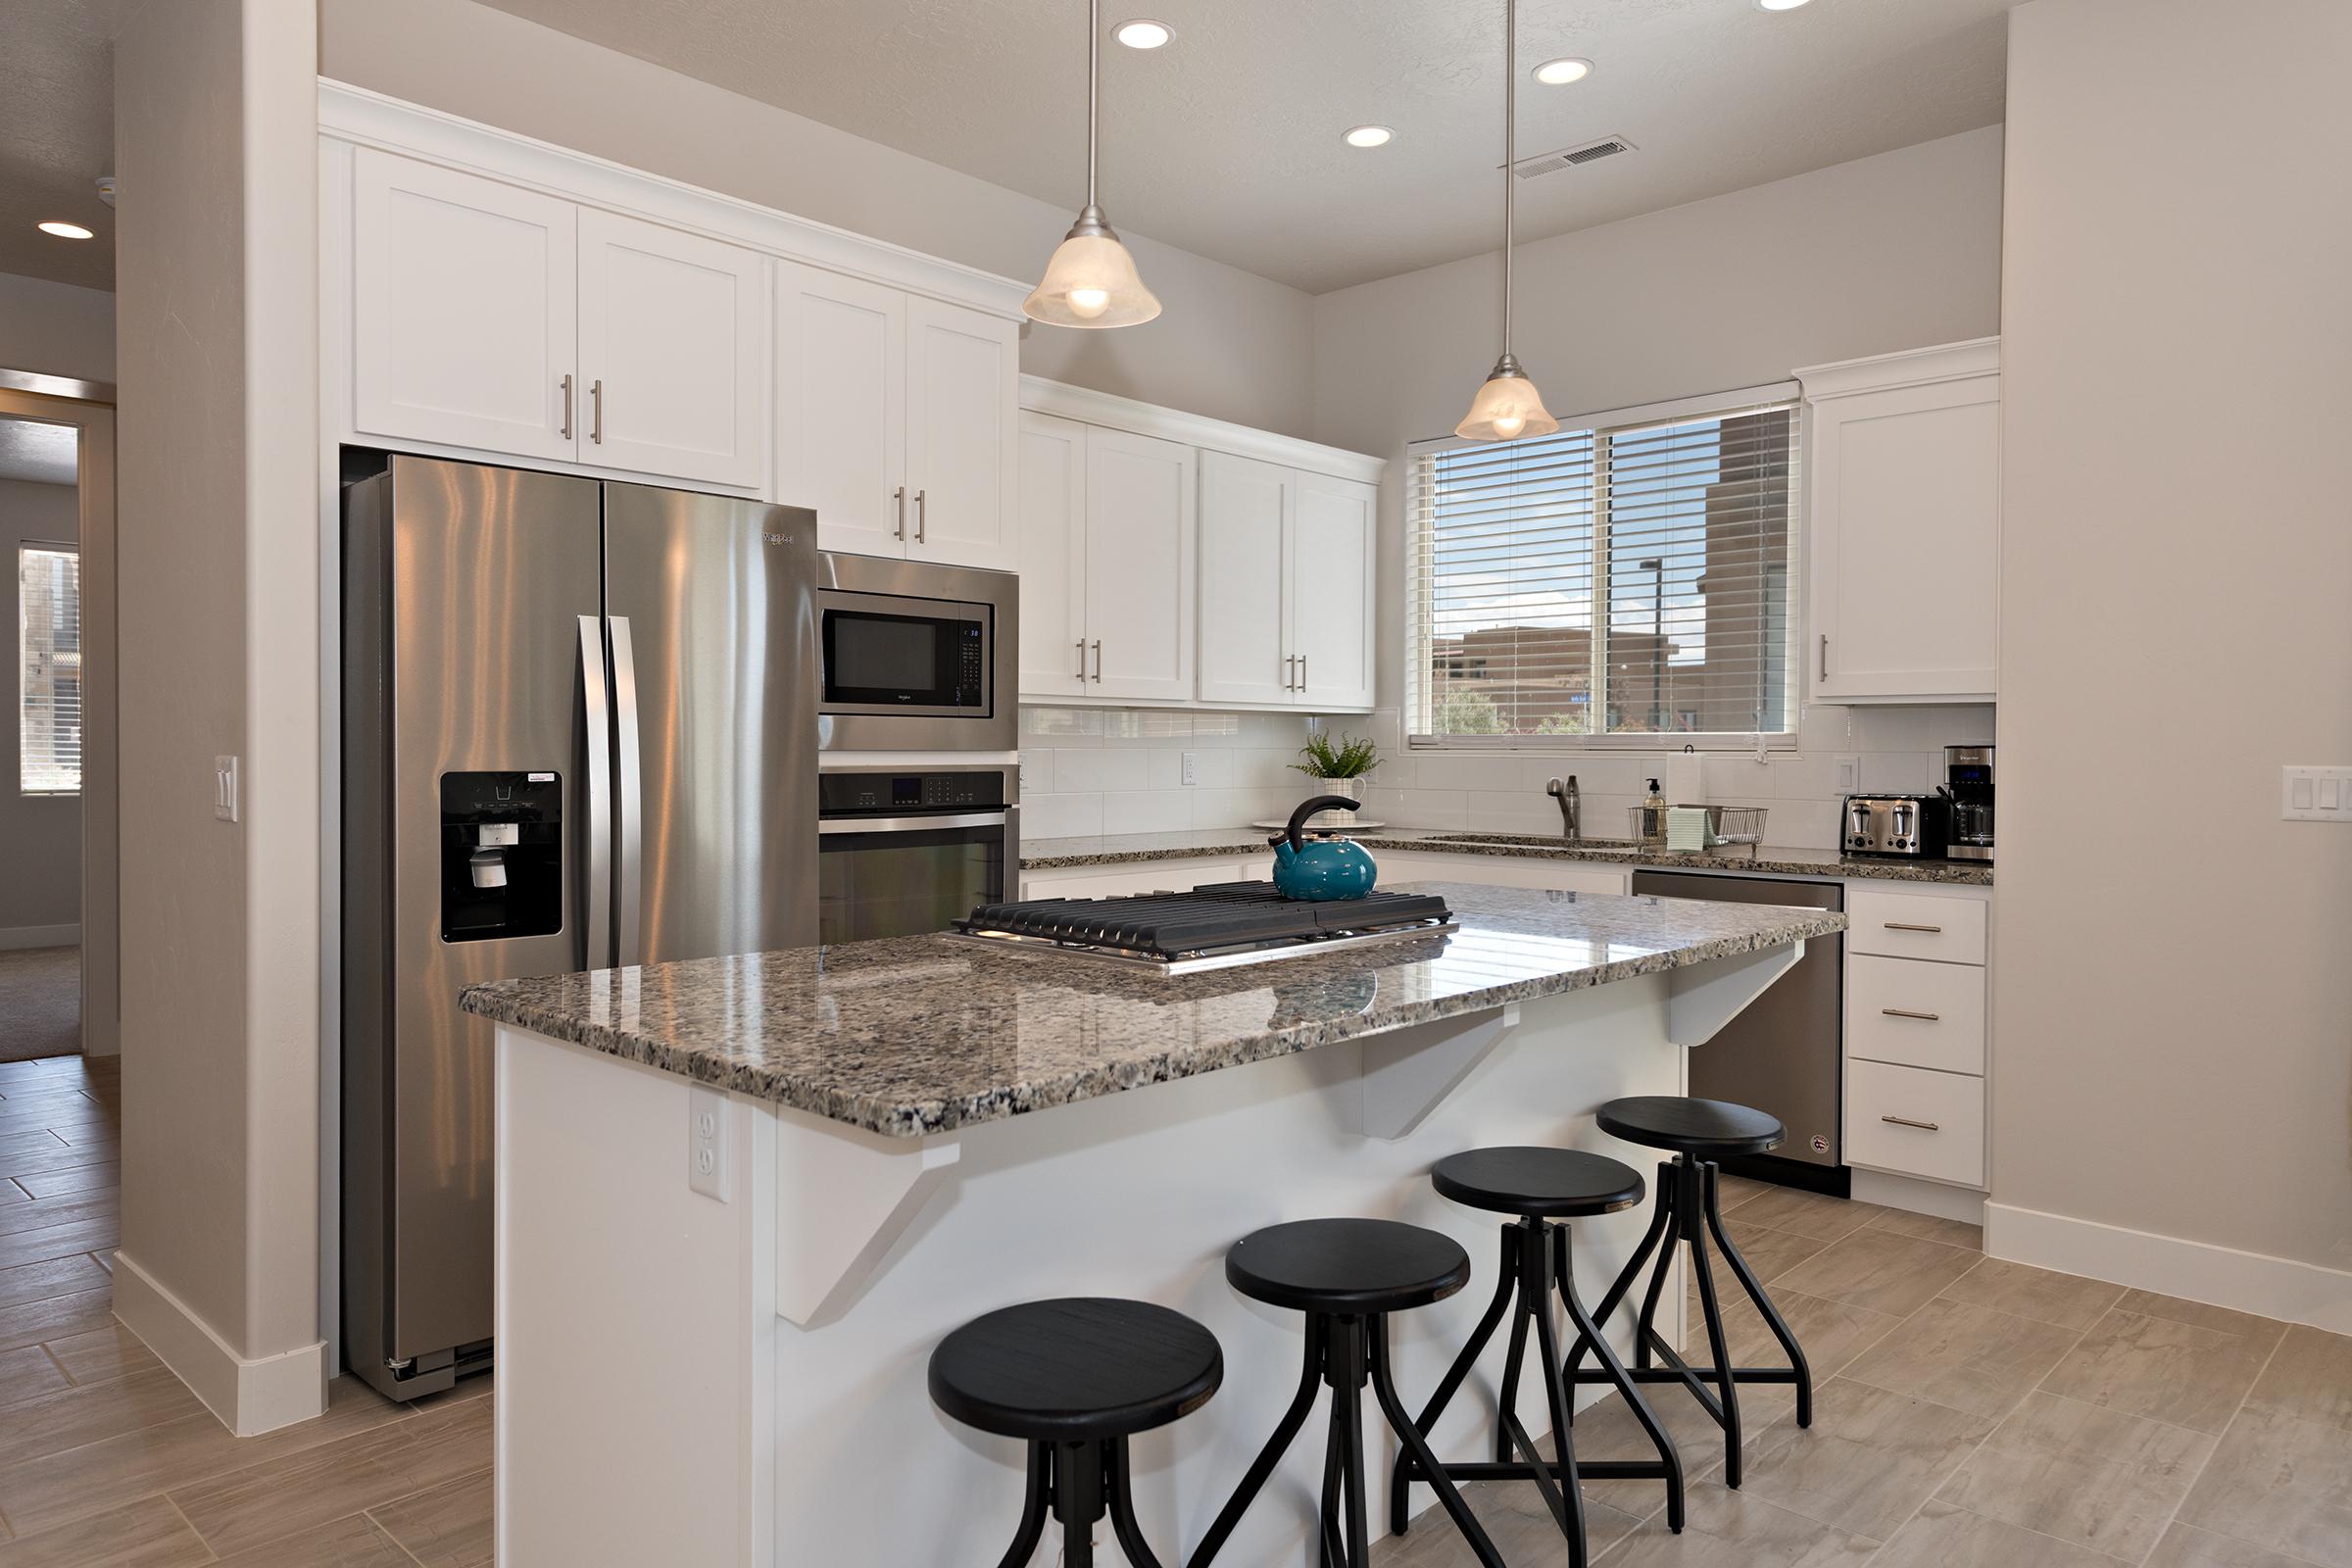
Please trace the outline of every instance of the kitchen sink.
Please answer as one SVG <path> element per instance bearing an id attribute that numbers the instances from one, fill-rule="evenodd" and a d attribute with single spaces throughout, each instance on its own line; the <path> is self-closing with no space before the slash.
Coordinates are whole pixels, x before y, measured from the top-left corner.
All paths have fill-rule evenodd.
<path id="1" fill-rule="evenodd" d="M 1572 840 L 1556 834 L 1458 832 L 1428 835 L 1429 842 L 1467 843 L 1540 847 L 1613 850 L 1630 850 L 1642 848 L 1640 841 L 1588 837 Z"/>

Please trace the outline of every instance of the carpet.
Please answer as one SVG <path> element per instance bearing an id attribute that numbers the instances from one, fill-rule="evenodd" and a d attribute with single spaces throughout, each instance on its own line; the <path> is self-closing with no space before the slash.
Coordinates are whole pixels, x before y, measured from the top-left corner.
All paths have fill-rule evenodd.
<path id="1" fill-rule="evenodd" d="M 80 950 L 76 946 L 0 952 L 0 1062 L 76 1054 L 82 1050 L 79 1018 Z"/>

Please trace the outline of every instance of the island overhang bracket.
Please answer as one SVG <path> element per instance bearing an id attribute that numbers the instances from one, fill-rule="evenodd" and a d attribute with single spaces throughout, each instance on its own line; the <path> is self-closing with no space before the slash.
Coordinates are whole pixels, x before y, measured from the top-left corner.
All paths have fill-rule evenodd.
<path id="1" fill-rule="evenodd" d="M 1519 1006 L 1514 1004 L 1477 1013 L 1413 1025 L 1368 1037 L 1361 1042 L 1362 1060 L 1356 1131 L 1366 1137 L 1395 1142 L 1409 1135 L 1455 1089 L 1518 1021 Z"/>
<path id="2" fill-rule="evenodd" d="M 1675 1044 L 1691 1048 L 1707 1042 L 1802 957 L 1806 945 L 1801 941 L 1672 969 L 1669 976 L 1668 1038 Z"/>
<path id="3" fill-rule="evenodd" d="M 918 1138 L 889 1138 L 780 1106 L 776 1113 L 776 1203 L 775 1308 L 777 1315 L 805 1328 L 818 1326 L 840 1315 L 864 1288 L 890 1250 L 942 1187 L 960 1157 L 960 1135 L 947 1132 Z"/>

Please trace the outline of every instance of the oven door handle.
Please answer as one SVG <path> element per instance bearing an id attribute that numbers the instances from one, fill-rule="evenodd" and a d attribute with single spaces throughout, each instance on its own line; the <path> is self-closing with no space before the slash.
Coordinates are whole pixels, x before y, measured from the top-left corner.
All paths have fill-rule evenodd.
<path id="1" fill-rule="evenodd" d="M 881 832 L 903 832 L 1008 825 L 1009 811 L 998 811 L 940 815 L 921 815 L 880 818 L 840 817 L 819 819 L 818 829 L 820 836 Z"/>

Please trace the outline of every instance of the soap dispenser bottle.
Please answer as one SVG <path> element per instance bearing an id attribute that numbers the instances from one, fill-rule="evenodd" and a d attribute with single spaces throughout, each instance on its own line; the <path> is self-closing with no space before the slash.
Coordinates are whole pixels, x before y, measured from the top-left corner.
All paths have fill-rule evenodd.
<path id="1" fill-rule="evenodd" d="M 1640 837 L 1644 841 L 1663 841 L 1666 835 L 1667 803 L 1660 790 L 1660 780 L 1651 777 L 1648 781 L 1648 792 L 1640 808 L 1641 821 Z"/>

